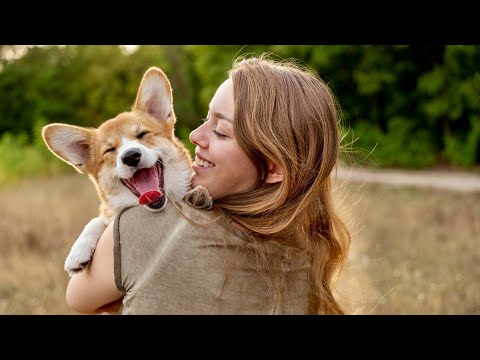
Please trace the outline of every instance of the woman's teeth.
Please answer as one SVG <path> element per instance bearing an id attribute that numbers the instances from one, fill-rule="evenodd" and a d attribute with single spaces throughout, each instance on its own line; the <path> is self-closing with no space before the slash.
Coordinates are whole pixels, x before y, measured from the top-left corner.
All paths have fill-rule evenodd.
<path id="1" fill-rule="evenodd" d="M 200 159 L 199 157 L 195 156 L 195 161 L 196 165 L 197 165 L 201 167 L 213 167 L 215 166 L 211 163 L 205 160 Z"/>

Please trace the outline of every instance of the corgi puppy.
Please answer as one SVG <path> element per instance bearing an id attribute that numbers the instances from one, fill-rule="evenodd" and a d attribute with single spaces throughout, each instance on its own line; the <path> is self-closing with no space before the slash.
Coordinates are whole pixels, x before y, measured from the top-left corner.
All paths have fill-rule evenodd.
<path id="1" fill-rule="evenodd" d="M 152 211 L 161 211 L 169 200 L 180 201 L 186 196 L 204 202 L 197 207 L 206 208 L 205 203 L 212 201 L 204 187 L 199 195 L 192 195 L 189 191 L 193 172 L 191 167 L 192 159 L 186 148 L 174 134 L 175 117 L 172 99 L 172 91 L 169 80 L 162 70 L 156 67 L 150 67 L 145 73 L 139 86 L 135 102 L 131 111 L 121 113 L 114 118 L 106 121 L 97 128 L 88 128 L 65 124 L 53 123 L 45 126 L 42 130 L 42 136 L 47 146 L 52 153 L 75 168 L 78 172 L 87 174 L 96 187 L 100 203 L 100 214 L 87 224 L 73 245 L 65 261 L 64 268 L 70 276 L 88 266 L 98 241 L 107 226 L 119 212 L 128 207 L 141 205 Z"/>

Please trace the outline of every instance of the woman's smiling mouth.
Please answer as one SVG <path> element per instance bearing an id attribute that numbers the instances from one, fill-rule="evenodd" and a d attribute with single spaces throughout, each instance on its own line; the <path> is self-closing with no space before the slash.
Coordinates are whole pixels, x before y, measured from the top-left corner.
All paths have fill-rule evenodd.
<path id="1" fill-rule="evenodd" d="M 195 167 L 206 168 L 210 168 L 215 166 L 214 164 L 196 155 L 195 158 L 193 165 Z"/>

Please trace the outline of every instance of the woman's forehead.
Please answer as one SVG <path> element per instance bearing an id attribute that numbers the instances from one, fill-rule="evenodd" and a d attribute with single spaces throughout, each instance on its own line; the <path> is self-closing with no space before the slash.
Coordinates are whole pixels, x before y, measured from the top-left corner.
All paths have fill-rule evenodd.
<path id="1" fill-rule="evenodd" d="M 232 117 L 234 110 L 234 100 L 233 83 L 230 78 L 222 83 L 217 90 L 210 103 L 210 111 L 220 112 L 225 114 L 227 116 Z"/>

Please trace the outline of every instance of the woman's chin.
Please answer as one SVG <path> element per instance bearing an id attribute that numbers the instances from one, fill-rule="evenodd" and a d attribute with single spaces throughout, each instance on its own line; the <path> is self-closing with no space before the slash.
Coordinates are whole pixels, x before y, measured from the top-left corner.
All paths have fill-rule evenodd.
<path id="1" fill-rule="evenodd" d="M 192 176 L 191 183 L 191 187 L 194 188 L 198 186 L 201 186 L 207 188 L 208 191 L 209 189 L 209 194 L 211 186 L 205 181 L 202 181 L 201 176 L 195 174 Z"/>

